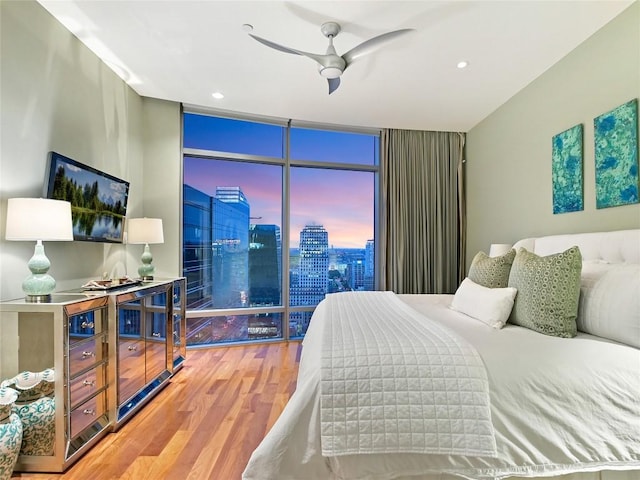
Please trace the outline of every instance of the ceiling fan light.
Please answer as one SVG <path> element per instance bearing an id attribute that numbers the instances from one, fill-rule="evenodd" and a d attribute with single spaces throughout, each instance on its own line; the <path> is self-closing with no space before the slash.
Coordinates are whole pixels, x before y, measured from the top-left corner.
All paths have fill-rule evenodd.
<path id="1" fill-rule="evenodd" d="M 321 69 L 320 70 L 320 75 L 326 78 L 336 78 L 340 77 L 343 72 L 342 69 L 335 67 L 326 67 Z"/>

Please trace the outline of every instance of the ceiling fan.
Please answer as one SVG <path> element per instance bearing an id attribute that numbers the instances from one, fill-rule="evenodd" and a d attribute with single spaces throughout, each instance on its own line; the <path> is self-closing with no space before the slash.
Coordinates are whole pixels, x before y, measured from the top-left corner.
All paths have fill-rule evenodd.
<path id="1" fill-rule="evenodd" d="M 333 44 L 333 40 L 341 30 L 341 26 L 335 22 L 327 22 L 321 25 L 321 31 L 323 35 L 329 39 L 329 45 L 325 54 L 317 54 L 306 52 L 283 46 L 252 34 L 248 34 L 257 41 L 271 48 L 287 53 L 305 56 L 314 60 L 318 63 L 318 67 L 320 75 L 327 78 L 329 87 L 329 94 L 333 93 L 340 84 L 340 77 L 347 68 L 351 65 L 353 61 L 371 52 L 383 44 L 393 39 L 412 31 L 414 29 L 402 29 L 389 32 L 376 36 L 363 42 L 350 50 L 341 56 L 337 54 Z"/>

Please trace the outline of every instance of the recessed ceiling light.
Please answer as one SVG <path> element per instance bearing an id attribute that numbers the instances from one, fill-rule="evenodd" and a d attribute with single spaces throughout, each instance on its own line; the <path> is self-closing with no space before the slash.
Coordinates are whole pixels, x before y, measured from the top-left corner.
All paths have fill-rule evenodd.
<path id="1" fill-rule="evenodd" d="M 457 68 L 462 69 L 466 68 L 468 66 L 468 62 L 466 61 L 461 61 L 457 63 Z"/>
<path id="2" fill-rule="evenodd" d="M 214 92 L 212 95 L 212 97 L 216 99 L 220 99 L 224 98 L 224 95 L 220 92 Z"/>
<path id="3" fill-rule="evenodd" d="M 253 26 L 250 24 L 243 24 L 242 26 L 242 30 L 246 32 L 251 32 L 253 30 Z"/>

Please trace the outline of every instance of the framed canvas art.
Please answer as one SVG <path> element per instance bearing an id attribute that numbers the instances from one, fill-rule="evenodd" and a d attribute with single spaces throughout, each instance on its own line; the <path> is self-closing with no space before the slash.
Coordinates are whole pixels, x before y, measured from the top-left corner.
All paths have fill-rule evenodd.
<path id="1" fill-rule="evenodd" d="M 594 119 L 596 205 L 598 209 L 635 203 L 639 203 L 638 190 L 638 102 L 634 99 Z"/>
<path id="2" fill-rule="evenodd" d="M 583 125 L 579 124 L 552 137 L 552 174 L 553 214 L 581 211 L 584 209 L 583 192 Z"/>

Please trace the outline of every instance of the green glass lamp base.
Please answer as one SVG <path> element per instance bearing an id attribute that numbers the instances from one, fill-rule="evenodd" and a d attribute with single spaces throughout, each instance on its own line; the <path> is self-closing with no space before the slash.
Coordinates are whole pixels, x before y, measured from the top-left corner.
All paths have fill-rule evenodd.
<path id="1" fill-rule="evenodd" d="M 36 244 L 34 254 L 28 263 L 31 274 L 22 282 L 22 289 L 26 295 L 25 300 L 28 302 L 48 302 L 51 298 L 51 294 L 54 290 L 56 286 L 56 282 L 54 278 L 47 273 L 50 267 L 50 263 L 44 252 L 44 247 L 40 239 Z"/>
<path id="2" fill-rule="evenodd" d="M 149 248 L 149 244 L 145 244 L 143 253 L 141 257 L 142 265 L 140 265 L 138 269 L 138 273 L 142 281 L 149 281 L 153 280 L 153 276 L 155 268 L 152 264 L 153 258 Z"/>

